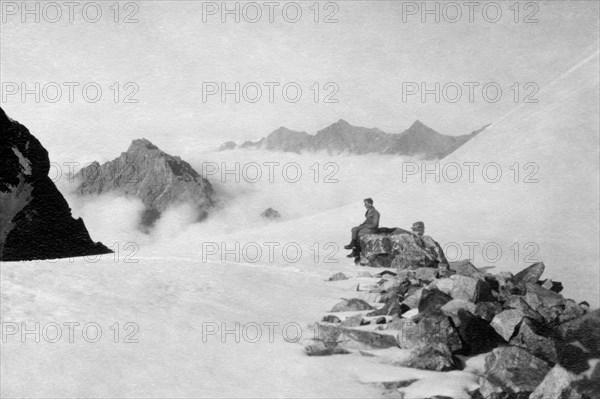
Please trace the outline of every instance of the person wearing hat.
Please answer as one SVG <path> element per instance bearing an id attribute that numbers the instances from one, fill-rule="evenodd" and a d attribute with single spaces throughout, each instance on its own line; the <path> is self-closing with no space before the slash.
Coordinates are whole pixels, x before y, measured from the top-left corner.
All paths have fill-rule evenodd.
<path id="1" fill-rule="evenodd" d="M 370 197 L 363 200 L 364 205 L 367 210 L 365 214 L 365 221 L 361 224 L 352 228 L 351 231 L 351 242 L 343 248 L 347 249 L 351 249 L 358 250 L 359 246 L 358 237 L 362 235 L 376 232 L 379 226 L 380 213 L 374 208 L 373 201 Z"/>
<path id="2" fill-rule="evenodd" d="M 412 224 L 412 231 L 417 245 L 429 253 L 432 259 L 436 261 L 439 264 L 443 264 L 447 266 L 448 262 L 442 249 L 440 245 L 429 236 L 424 235 L 425 229 L 424 223 L 421 220 Z"/>
<path id="3" fill-rule="evenodd" d="M 412 224 L 412 228 L 413 234 L 414 234 L 420 237 L 424 235 L 425 227 L 423 222 L 421 221 L 419 221 Z"/>

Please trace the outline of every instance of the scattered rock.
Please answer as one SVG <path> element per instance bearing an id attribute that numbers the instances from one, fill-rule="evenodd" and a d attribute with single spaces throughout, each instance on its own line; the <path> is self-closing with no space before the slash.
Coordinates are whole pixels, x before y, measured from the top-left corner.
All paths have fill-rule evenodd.
<path id="1" fill-rule="evenodd" d="M 509 309 L 501 312 L 496 315 L 492 320 L 490 324 L 493 329 L 508 343 L 516 331 L 519 324 L 523 320 L 524 316 L 520 310 L 513 309 Z"/>
<path id="2" fill-rule="evenodd" d="M 329 346 L 336 345 L 342 348 L 350 350 L 360 350 L 383 348 L 397 347 L 398 343 L 397 339 L 394 335 L 383 333 L 376 331 L 350 327 L 345 327 L 328 324 L 319 323 L 317 332 L 318 336 L 318 340 L 322 341 Z"/>
<path id="3" fill-rule="evenodd" d="M 577 341 L 594 356 L 600 356 L 600 309 L 595 310 L 578 318 L 562 324 L 559 328 L 562 337 L 568 342 L 573 341 Z"/>
<path id="4" fill-rule="evenodd" d="M 411 350 L 411 356 L 408 360 L 396 365 L 406 367 L 435 371 L 448 371 L 457 369 L 457 363 L 449 347 L 443 343 L 434 343 L 436 344 L 420 345 Z"/>
<path id="5" fill-rule="evenodd" d="M 476 306 L 475 312 L 473 312 L 474 315 L 479 317 L 489 322 L 494 318 L 496 314 L 500 313 L 502 310 L 502 306 L 497 302 L 478 302 Z"/>
<path id="6" fill-rule="evenodd" d="M 358 298 L 353 298 L 348 300 L 344 300 L 340 302 L 333 307 L 330 312 L 334 313 L 336 312 L 357 311 L 370 310 L 374 309 L 372 306 L 363 300 Z"/>
<path id="7" fill-rule="evenodd" d="M 546 289 L 535 283 L 526 283 L 527 292 L 524 298 L 525 302 L 534 310 L 544 317 L 547 322 L 551 323 L 558 319 L 565 306 L 565 299 L 559 294 Z"/>
<path id="8" fill-rule="evenodd" d="M 460 299 L 453 299 L 443 305 L 440 309 L 444 314 L 452 318 L 453 321 L 456 326 L 459 326 L 460 320 L 458 317 L 458 312 L 461 308 L 473 314 L 475 314 L 477 307 L 478 306 L 470 302 Z"/>
<path id="9" fill-rule="evenodd" d="M 390 328 L 398 330 L 398 344 L 401 348 L 412 349 L 424 344 L 433 344 L 444 343 L 454 352 L 462 349 L 462 343 L 459 335 L 451 320 L 446 316 L 439 313 L 423 316 L 419 315 L 418 320 L 399 319 L 395 322 L 390 323 Z"/>
<path id="10" fill-rule="evenodd" d="M 560 314 L 559 318 L 559 322 L 562 323 L 582 316 L 586 313 L 585 308 L 579 305 L 574 301 L 568 298 L 565 302 L 565 307 L 564 311 Z"/>
<path id="11" fill-rule="evenodd" d="M 327 315 L 323 317 L 322 321 L 326 322 L 331 323 L 341 324 L 342 321 L 336 316 L 334 315 Z"/>
<path id="12" fill-rule="evenodd" d="M 452 298 L 466 300 L 475 303 L 482 301 L 492 301 L 494 298 L 491 293 L 491 289 L 487 283 L 478 279 L 461 275 L 455 275 L 449 278 L 454 281 L 451 293 Z"/>
<path id="13" fill-rule="evenodd" d="M 348 280 L 348 278 L 344 273 L 340 272 L 329 277 L 328 281 L 333 281 Z"/>
<path id="14" fill-rule="evenodd" d="M 328 346 L 323 342 L 317 342 L 307 346 L 304 348 L 309 356 L 327 356 L 337 354 L 346 354 L 350 353 L 349 351 L 340 347 L 336 346 Z"/>
<path id="15" fill-rule="evenodd" d="M 532 393 L 529 397 L 529 399 L 546 399 L 550 398 L 561 399 L 586 399 L 578 390 L 575 382 L 582 378 L 556 364 L 548 373 L 543 380 Z"/>
<path id="16" fill-rule="evenodd" d="M 496 332 L 488 322 L 474 315 L 464 308 L 458 308 L 457 315 L 458 323 L 456 323 L 458 331 L 463 343 L 462 353 L 470 356 L 488 352 L 504 343 L 504 339 L 496 333 Z"/>
<path id="17" fill-rule="evenodd" d="M 539 358 L 553 364 L 557 362 L 558 358 L 558 353 L 555 340 L 547 336 L 548 329 L 538 323 L 527 318 L 524 318 L 520 324 L 516 335 L 510 339 L 510 344 L 524 349 Z"/>
<path id="18" fill-rule="evenodd" d="M 511 295 L 504 303 L 504 307 L 508 309 L 514 309 L 520 311 L 524 317 L 527 317 L 533 320 L 540 321 L 544 321 L 544 318 L 539 313 L 535 311 L 527 304 L 522 296 L 515 295 Z"/>
<path id="19" fill-rule="evenodd" d="M 490 397 L 495 393 L 500 393 L 516 395 L 519 394 L 523 395 L 532 393 L 542 381 L 550 369 L 549 364 L 538 358 L 521 348 L 509 346 L 494 349 L 485 359 L 485 374 L 481 385 L 480 390 L 484 397 Z"/>
<path id="20" fill-rule="evenodd" d="M 347 317 L 342 321 L 341 326 L 346 327 L 354 327 L 359 326 L 363 324 L 363 320 L 362 316 L 360 314 Z"/>
<path id="21" fill-rule="evenodd" d="M 421 299 L 422 294 L 423 292 L 423 288 L 418 288 L 417 290 L 411 293 L 407 292 L 405 298 L 402 303 L 403 304 L 412 309 L 413 308 L 417 308 Z"/>
<path id="22" fill-rule="evenodd" d="M 418 280 L 428 283 L 436 279 L 438 270 L 437 268 L 426 267 L 422 267 L 415 270 L 415 278 Z"/>
<path id="23" fill-rule="evenodd" d="M 536 283 L 540 278 L 545 270 L 545 266 L 543 262 L 539 262 L 531 265 L 515 275 L 514 280 L 516 284 Z"/>
<path id="24" fill-rule="evenodd" d="M 484 279 L 483 274 L 480 270 L 475 267 L 472 263 L 467 260 L 463 260 L 456 262 L 449 262 L 449 269 L 456 271 L 457 274 L 478 279 L 482 280 Z"/>
<path id="25" fill-rule="evenodd" d="M 272 208 L 269 207 L 261 213 L 261 217 L 272 220 L 280 219 L 281 217 L 280 213 Z"/>
<path id="26" fill-rule="evenodd" d="M 538 281 L 538 284 L 542 286 L 544 288 L 553 291 L 557 293 L 560 293 L 563 289 L 564 288 L 561 282 L 555 282 L 550 279 L 546 279 L 546 280 L 542 282 Z"/>
<path id="27" fill-rule="evenodd" d="M 381 272 L 377 274 L 373 277 L 382 278 L 390 276 L 396 276 L 397 274 L 397 273 L 387 270 L 385 270 Z"/>
<path id="28" fill-rule="evenodd" d="M 419 314 L 424 315 L 433 313 L 440 312 L 441 307 L 445 305 L 452 300 L 452 297 L 436 288 L 431 289 L 423 289 L 420 300 L 418 306 Z"/>

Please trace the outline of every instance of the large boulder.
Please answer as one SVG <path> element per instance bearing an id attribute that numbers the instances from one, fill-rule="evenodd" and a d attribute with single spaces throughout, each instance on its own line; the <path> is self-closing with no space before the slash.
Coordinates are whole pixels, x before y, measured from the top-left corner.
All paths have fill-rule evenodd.
<path id="1" fill-rule="evenodd" d="M 506 341 L 510 341 L 510 340 L 517 330 L 518 325 L 521 323 L 525 316 L 522 312 L 516 309 L 509 309 L 501 312 L 496 315 L 492 320 L 490 324 L 491 326 L 496 332 L 499 335 Z"/>
<path id="2" fill-rule="evenodd" d="M 401 348 L 412 349 L 423 345 L 443 343 L 447 345 L 452 352 L 460 351 L 463 347 L 462 341 L 456 328 L 450 318 L 440 313 L 433 313 L 419 317 L 415 320 L 399 319 L 391 323 L 388 328 L 398 330 L 398 344 Z"/>
<path id="3" fill-rule="evenodd" d="M 442 307 L 452 300 L 452 297 L 436 288 L 431 289 L 423 289 L 420 300 L 418 306 L 419 315 L 425 315 L 439 312 Z"/>
<path id="4" fill-rule="evenodd" d="M 140 199 L 145 206 L 145 210 L 140 220 L 143 227 L 152 226 L 164 211 L 170 207 L 183 204 L 191 204 L 197 212 L 197 220 L 203 220 L 214 203 L 214 192 L 210 182 L 193 169 L 191 165 L 178 157 L 167 154 L 146 139 L 139 139 L 132 142 L 128 150 L 112 161 L 101 164 L 95 162 L 82 169 L 76 174 L 79 184 L 77 188 L 78 195 L 83 196 L 96 195 L 111 193 Z"/>
<path id="5" fill-rule="evenodd" d="M 418 238 L 412 234 L 403 234 L 367 234 L 360 237 L 361 252 L 360 257 L 360 263 L 364 265 L 383 267 L 394 267 L 399 270 L 408 268 L 413 269 L 421 267 L 436 267 L 439 263 L 439 255 L 434 251 L 423 243 L 434 242 L 430 237 L 426 236 Z"/>
<path id="6" fill-rule="evenodd" d="M 534 391 L 543 380 L 550 368 L 548 363 L 538 358 L 521 348 L 509 346 L 494 349 L 485 359 L 485 372 L 480 390 L 484 397 L 493 397 L 495 393 L 500 393 L 514 395 L 521 395 L 517 397 L 524 397 Z"/>
<path id="7" fill-rule="evenodd" d="M 597 309 L 585 315 L 562 324 L 559 328 L 559 330 L 564 340 L 568 342 L 573 341 L 577 341 L 588 351 L 594 356 L 599 357 L 600 355 L 600 309 Z"/>
<path id="8" fill-rule="evenodd" d="M 524 298 L 526 303 L 535 311 L 544 317 L 544 318 L 548 323 L 552 323 L 556 321 L 562 313 L 565 307 L 565 300 L 561 295 L 534 283 L 526 283 L 526 289 L 527 291 Z"/>
<path id="9" fill-rule="evenodd" d="M 478 269 L 468 260 L 462 260 L 455 262 L 449 262 L 449 269 L 456 271 L 457 274 L 461 275 L 475 278 L 483 280 L 485 275 Z"/>
<path id="10" fill-rule="evenodd" d="M 450 295 L 455 299 L 461 299 L 476 303 L 482 301 L 492 301 L 495 299 L 492 294 L 490 287 L 487 283 L 479 279 L 458 274 L 450 277 L 453 281 L 453 287 Z"/>
<path id="11" fill-rule="evenodd" d="M 537 283 L 540 278 L 545 270 L 545 266 L 543 262 L 539 262 L 531 265 L 515 275 L 514 280 L 516 284 Z"/>
<path id="12" fill-rule="evenodd" d="M 463 342 L 463 348 L 462 353 L 466 355 L 475 355 L 488 352 L 494 348 L 504 344 L 504 339 L 497 334 L 487 321 L 475 316 L 466 309 L 460 308 L 457 312 L 455 325 L 457 325 L 458 332 Z"/>
<path id="13" fill-rule="evenodd" d="M 443 305 L 440 309 L 446 316 L 451 317 L 455 325 L 458 326 L 460 325 L 460 318 L 458 317 L 458 313 L 461 309 L 466 311 L 474 315 L 478 306 L 471 302 L 460 299 L 453 299 Z"/>
<path id="14" fill-rule="evenodd" d="M 50 259 L 112 253 L 108 248 L 101 243 L 93 242 L 81 218 L 75 220 L 71 214 L 71 210 L 67 202 L 48 175 L 50 167 L 50 159 L 47 151 L 25 126 L 7 117 L 4 111 L 0 108 L 0 261 L 12 261 Z"/>
<path id="15" fill-rule="evenodd" d="M 510 344 L 524 349 L 541 359 L 553 364 L 558 361 L 558 353 L 556 338 L 551 336 L 551 331 L 543 325 L 527 318 L 524 318 L 518 327 L 518 331 L 516 335 L 510 339 Z"/>

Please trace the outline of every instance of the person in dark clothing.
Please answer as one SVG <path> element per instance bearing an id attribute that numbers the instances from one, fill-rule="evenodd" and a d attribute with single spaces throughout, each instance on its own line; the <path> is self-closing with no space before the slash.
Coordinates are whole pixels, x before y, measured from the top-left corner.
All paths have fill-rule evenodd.
<path id="1" fill-rule="evenodd" d="M 354 249 L 353 252 L 359 249 L 359 236 L 366 234 L 375 233 L 379 226 L 380 213 L 374 208 L 373 204 L 373 200 L 369 198 L 364 199 L 364 204 L 367 210 L 365 214 L 365 221 L 361 224 L 352 228 L 351 231 L 351 242 L 343 248 L 348 249 Z"/>
<path id="2" fill-rule="evenodd" d="M 448 261 L 440 245 L 429 236 L 425 235 L 424 236 L 425 228 L 424 224 L 422 221 L 420 221 L 413 223 L 412 228 L 413 235 L 414 235 L 416 244 L 423 249 L 428 252 L 431 259 L 442 265 L 448 265 Z"/>

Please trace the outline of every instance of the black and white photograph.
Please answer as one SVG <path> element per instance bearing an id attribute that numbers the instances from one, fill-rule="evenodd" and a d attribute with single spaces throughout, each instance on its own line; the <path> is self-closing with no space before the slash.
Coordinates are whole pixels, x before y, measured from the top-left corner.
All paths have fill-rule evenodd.
<path id="1" fill-rule="evenodd" d="M 0 0 L 0 398 L 193 399 L 197 398 L 600 399 L 600 2 L 592 0 L 416 0 L 215 0 Z"/>

